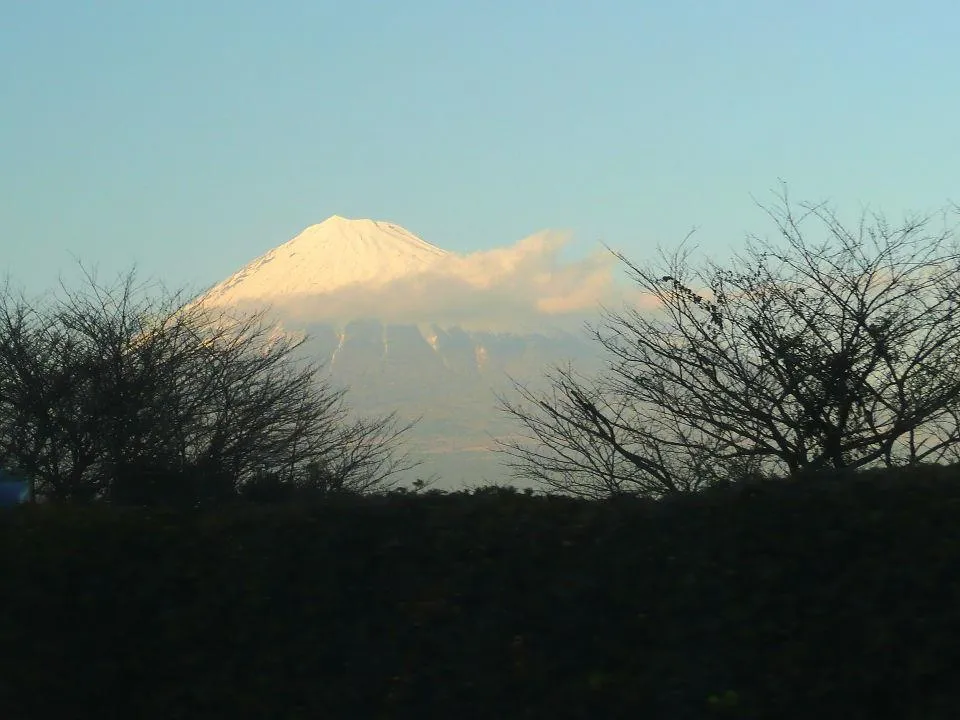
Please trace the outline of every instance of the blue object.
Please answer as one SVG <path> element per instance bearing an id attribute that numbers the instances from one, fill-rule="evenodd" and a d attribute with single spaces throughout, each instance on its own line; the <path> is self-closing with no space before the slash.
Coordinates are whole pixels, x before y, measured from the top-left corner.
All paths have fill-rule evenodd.
<path id="1" fill-rule="evenodd" d="M 29 502 L 31 486 L 29 479 L 24 478 L 13 475 L 7 471 L 0 469 L 0 507 L 8 507 Z"/>

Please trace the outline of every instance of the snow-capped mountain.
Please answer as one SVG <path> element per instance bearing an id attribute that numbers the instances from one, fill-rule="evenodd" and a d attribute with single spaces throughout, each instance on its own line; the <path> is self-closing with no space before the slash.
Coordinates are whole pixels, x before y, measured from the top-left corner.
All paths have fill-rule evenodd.
<path id="1" fill-rule="evenodd" d="M 509 249 L 493 251 L 475 260 L 432 246 L 396 224 L 334 216 L 256 259 L 210 290 L 201 301 L 221 307 L 269 308 L 286 333 L 309 336 L 303 348 L 310 358 L 323 364 L 332 381 L 349 387 L 348 403 L 360 413 L 398 412 L 404 418 L 422 417 L 410 439 L 411 448 L 425 459 L 419 474 L 437 473 L 443 486 L 507 480 L 500 456 L 492 452 L 495 437 L 505 437 L 517 429 L 497 408 L 495 393 L 509 393 L 514 379 L 535 384 L 550 366 L 572 360 L 584 368 L 594 364 L 596 348 L 579 332 L 559 329 L 545 316 L 538 331 L 530 331 L 530 312 L 523 330 L 463 329 L 491 310 L 508 320 L 523 313 L 537 298 L 525 295 L 535 280 L 521 253 Z"/>
<path id="2" fill-rule="evenodd" d="M 388 223 L 369 220 L 351 220 L 338 216 L 333 216 L 323 222 L 309 227 L 289 241 L 257 258 L 211 290 L 206 297 L 207 301 L 228 305 L 243 301 L 277 300 L 290 295 L 330 293 L 350 285 L 365 284 L 380 285 L 427 269 L 449 253 L 422 240 L 401 227 Z"/>

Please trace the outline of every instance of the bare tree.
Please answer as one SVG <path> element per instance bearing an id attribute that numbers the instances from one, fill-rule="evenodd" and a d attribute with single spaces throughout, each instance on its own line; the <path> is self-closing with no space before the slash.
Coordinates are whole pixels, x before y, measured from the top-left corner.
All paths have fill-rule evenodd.
<path id="1" fill-rule="evenodd" d="M 804 205 L 796 212 L 784 191 L 775 207 L 765 208 L 778 229 L 779 243 L 754 237 L 727 268 L 710 261 L 694 268 L 687 243 L 652 267 L 641 267 L 615 252 L 654 309 L 606 310 L 604 322 L 592 332 L 608 357 L 607 370 L 592 384 L 565 371 L 552 376 L 553 395 L 537 395 L 518 387 L 523 402 L 500 402 L 529 431 L 525 441 L 505 445 L 516 473 L 581 495 L 629 491 L 652 495 L 688 490 L 745 476 L 794 474 L 821 468 L 851 469 L 876 465 L 916 464 L 954 458 L 960 445 L 960 374 L 956 361 L 960 347 L 960 259 L 952 225 L 934 228 L 934 216 L 908 218 L 895 226 L 876 214 L 862 213 L 858 226 L 851 231 L 824 205 Z M 810 223 L 825 231 L 819 241 L 807 239 Z"/>
<path id="2" fill-rule="evenodd" d="M 595 499 L 626 494 L 640 494 L 653 497 L 699 489 L 710 482 L 711 476 L 705 472 L 708 456 L 704 451 L 707 439 L 700 436 L 698 444 L 679 434 L 679 429 L 668 424 L 673 418 L 652 416 L 643 420 L 630 399 L 604 391 L 604 382 L 587 379 L 568 366 L 554 369 L 548 375 L 550 392 L 539 393 L 520 383 L 514 383 L 515 399 L 503 393 L 498 396 L 500 409 L 518 420 L 522 429 L 517 437 L 497 441 L 516 479 L 553 490 Z M 672 443 L 663 441 L 672 436 Z"/>
<path id="3" fill-rule="evenodd" d="M 352 418 L 343 391 L 320 381 L 317 366 L 297 364 L 296 352 L 305 339 L 291 340 L 266 321 L 265 313 L 234 317 L 138 282 L 132 272 L 107 288 L 89 274 L 83 291 L 62 290 L 59 296 L 32 304 L 6 286 L 0 300 L 0 462 L 13 463 L 35 475 L 38 493 L 56 501 L 87 502 L 98 499 L 121 503 L 216 503 L 235 497 L 243 486 L 270 472 L 284 484 L 305 484 L 324 476 L 324 487 L 358 491 L 387 489 L 396 483 L 398 474 L 417 465 L 399 446 L 412 423 L 402 424 L 394 414 L 376 418 Z"/>

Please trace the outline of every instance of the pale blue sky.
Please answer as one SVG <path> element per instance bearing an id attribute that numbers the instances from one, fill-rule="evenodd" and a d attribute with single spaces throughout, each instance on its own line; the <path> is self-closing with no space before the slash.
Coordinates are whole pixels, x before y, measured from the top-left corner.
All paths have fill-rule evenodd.
<path id="1" fill-rule="evenodd" d="M 249 260 L 331 214 L 395 221 L 433 243 L 462 252 L 504 245 L 545 227 L 571 229 L 579 238 L 574 254 L 586 253 L 600 238 L 642 261 L 658 243 L 674 244 L 695 224 L 701 245 L 719 252 L 766 225 L 750 196 L 764 196 L 783 177 L 797 198 L 829 199 L 854 212 L 862 202 L 891 213 L 935 208 L 960 197 L 960 4 L 953 2 L 682 0 L 640 2 L 537 0 L 326 2 L 0 0 L 0 270 L 37 292 L 53 284 L 75 256 L 112 274 L 136 261 L 143 272 L 175 286 L 201 287 L 221 279 Z"/>

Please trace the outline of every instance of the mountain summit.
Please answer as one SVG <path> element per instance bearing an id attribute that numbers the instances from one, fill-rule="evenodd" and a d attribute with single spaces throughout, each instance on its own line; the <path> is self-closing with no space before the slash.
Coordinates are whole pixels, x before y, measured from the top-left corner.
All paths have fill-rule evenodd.
<path id="1" fill-rule="evenodd" d="M 347 286 L 363 284 L 378 286 L 399 278 L 426 270 L 450 253 L 424 241 L 398 225 L 366 219 L 350 219 L 335 215 L 320 223 L 309 227 L 289 241 L 258 257 L 209 291 L 205 296 L 207 301 L 228 305 L 243 301 L 263 301 L 301 294 L 325 294 Z"/>

